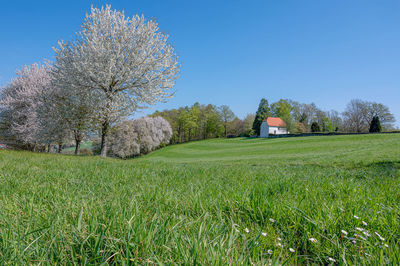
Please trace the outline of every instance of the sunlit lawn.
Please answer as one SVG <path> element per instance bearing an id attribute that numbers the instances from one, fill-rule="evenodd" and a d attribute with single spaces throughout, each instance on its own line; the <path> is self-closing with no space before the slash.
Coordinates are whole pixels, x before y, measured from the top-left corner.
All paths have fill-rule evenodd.
<path id="1" fill-rule="evenodd" d="M 234 264 L 246 263 L 264 264 L 270 262 L 323 264 L 332 262 L 354 264 L 400 264 L 399 240 L 400 236 L 400 134 L 380 134 L 376 135 L 335 136 L 271 139 L 217 139 L 170 146 L 138 159 L 124 160 L 66 155 L 38 154 L 27 152 L 0 151 L 0 260 L 7 264 L 70 263 L 145 263 Z"/>

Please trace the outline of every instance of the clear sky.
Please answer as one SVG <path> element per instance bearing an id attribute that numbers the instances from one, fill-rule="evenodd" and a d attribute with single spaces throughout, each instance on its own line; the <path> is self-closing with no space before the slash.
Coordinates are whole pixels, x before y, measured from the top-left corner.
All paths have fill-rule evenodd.
<path id="1" fill-rule="evenodd" d="M 343 111 L 347 103 L 354 98 L 377 101 L 386 104 L 396 116 L 396 126 L 400 125 L 400 1 L 339 0 L 331 1 L 309 0 L 259 1 L 253 0 L 243 1 L 188 1 L 145 0 L 107 1 L 15 1 L 1 1 L 0 10 L 0 84 L 4 85 L 22 65 L 54 58 L 52 49 L 59 39 L 68 40 L 73 37 L 91 4 L 98 6 L 109 3 L 114 9 L 124 10 L 127 15 L 140 14 L 157 19 L 162 30 L 170 34 L 172 43 L 179 55 L 182 66 L 181 76 L 176 85 L 177 95 L 167 103 L 159 104 L 138 115 L 160 110 L 190 105 L 197 101 L 201 103 L 226 104 L 242 119 L 247 113 L 254 113 L 261 98 L 265 97 L 271 102 L 286 98 L 308 103 L 315 102 L 321 109 Z"/>

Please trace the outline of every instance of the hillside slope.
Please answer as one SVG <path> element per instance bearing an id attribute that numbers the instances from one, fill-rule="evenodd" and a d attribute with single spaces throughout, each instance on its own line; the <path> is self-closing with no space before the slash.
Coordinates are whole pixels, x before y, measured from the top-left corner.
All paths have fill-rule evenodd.
<path id="1" fill-rule="evenodd" d="M 278 139 L 216 139 L 170 146 L 137 159 L 123 160 L 95 157 L 30 153 L 0 150 L 0 259 L 5 264 L 99 264 L 103 263 L 148 264 L 156 263 L 220 265 L 233 264 L 267 264 L 274 262 L 293 264 L 328 264 L 334 260 L 342 264 L 381 264 L 398 265 L 400 261 L 400 158 L 400 134 L 313 137 Z"/>
<path id="2" fill-rule="evenodd" d="M 328 164 L 337 163 L 342 164 L 359 163 L 364 164 L 380 162 L 393 161 L 393 159 L 400 158 L 400 134 L 379 134 L 375 135 L 351 135 L 329 136 L 301 137 L 266 139 L 255 138 L 217 139 L 198 141 L 177 145 L 173 145 L 152 153 L 143 158 L 147 160 L 179 163 L 196 163 L 203 162 L 208 163 L 212 162 L 223 163 L 229 162 L 242 163 L 256 162 L 263 164 L 301 164 L 305 163 Z"/>

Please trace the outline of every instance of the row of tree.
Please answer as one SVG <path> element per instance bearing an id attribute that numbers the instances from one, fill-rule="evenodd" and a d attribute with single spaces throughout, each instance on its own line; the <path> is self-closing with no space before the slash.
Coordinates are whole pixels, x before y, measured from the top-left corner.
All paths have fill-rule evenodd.
<path id="1" fill-rule="evenodd" d="M 347 105 L 345 111 L 341 114 L 335 110 L 327 111 L 320 110 L 314 103 L 309 104 L 301 103 L 292 100 L 282 99 L 269 105 L 267 100 L 263 98 L 260 102 L 252 128 L 255 135 L 259 135 L 261 122 L 268 117 L 279 117 L 287 123 L 288 130 L 292 133 L 321 132 L 352 132 L 357 133 L 373 131 L 374 133 L 377 130 L 375 124 L 371 130 L 372 122 L 381 124 L 382 129 L 388 131 L 394 129 L 393 124 L 395 120 L 394 116 L 390 111 L 388 107 L 380 103 L 373 102 L 356 99 L 350 101 Z"/>
<path id="2" fill-rule="evenodd" d="M 262 121 L 269 117 L 279 117 L 283 119 L 287 125 L 288 129 L 291 133 L 326 132 L 354 132 L 358 133 L 371 131 L 371 126 L 373 127 L 372 131 L 389 130 L 393 129 L 394 116 L 390 112 L 388 107 L 382 104 L 378 103 L 359 100 L 353 100 L 349 102 L 344 112 L 340 113 L 334 110 L 328 111 L 324 111 L 319 108 L 313 103 L 309 104 L 301 103 L 287 99 L 282 99 L 276 102 L 269 104 L 267 99 L 262 98 L 255 114 L 249 114 L 243 120 L 238 118 L 227 105 L 217 106 L 210 104 L 207 105 L 196 103 L 191 106 L 187 106 L 176 109 L 157 111 L 150 116 L 161 116 L 168 120 L 171 125 L 173 133 L 171 143 L 179 143 L 194 140 L 221 137 L 259 135 Z M 376 120 L 380 121 L 381 126 L 376 126 Z M 375 124 L 371 124 L 375 118 Z"/>
<path id="3" fill-rule="evenodd" d="M 165 110 L 161 112 L 157 111 L 150 116 L 161 116 L 168 120 L 173 130 L 172 143 L 178 143 L 195 140 L 219 137 L 227 137 L 230 135 L 249 135 L 251 132 L 251 124 L 254 120 L 254 116 L 250 115 L 242 121 L 241 119 L 237 118 L 230 108 L 227 105 L 217 106 L 210 104 L 207 105 L 196 103 L 191 106 L 182 107 L 178 109 Z"/>
<path id="4" fill-rule="evenodd" d="M 33 149 L 56 143 L 61 147 L 63 143 L 74 140 L 76 144 L 76 154 L 79 154 L 80 143 L 85 135 L 98 133 L 101 138 L 101 156 L 107 156 L 107 141 L 113 127 L 126 119 L 138 109 L 150 104 L 166 100 L 173 95 L 172 89 L 178 74 L 180 66 L 175 52 L 168 40 L 168 36 L 160 31 L 157 23 L 140 16 L 126 17 L 123 12 L 112 10 L 109 5 L 100 9 L 91 7 L 91 12 L 87 15 L 74 39 L 67 42 L 60 41 L 55 51 L 55 61 L 42 65 L 36 64 L 24 67 L 16 73 L 17 77 L 1 90 L 0 107 L 0 121 L 3 137 L 27 148 Z"/>

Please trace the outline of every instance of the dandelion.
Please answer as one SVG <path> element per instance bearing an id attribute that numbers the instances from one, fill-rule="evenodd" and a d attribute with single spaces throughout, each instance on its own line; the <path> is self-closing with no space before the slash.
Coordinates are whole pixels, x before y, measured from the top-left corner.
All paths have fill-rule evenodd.
<path id="1" fill-rule="evenodd" d="M 314 238 L 309 238 L 309 242 L 310 241 L 313 243 L 317 243 L 318 241 Z"/>
<path id="2" fill-rule="evenodd" d="M 355 229 L 361 232 L 365 231 L 364 230 L 363 228 L 357 227 Z"/>
<path id="3" fill-rule="evenodd" d="M 289 248 L 289 251 L 293 253 L 296 251 L 292 248 Z"/>
<path id="4" fill-rule="evenodd" d="M 333 258 L 329 257 L 328 260 L 334 262 L 335 262 L 337 261 Z"/>
<path id="5" fill-rule="evenodd" d="M 369 225 L 364 221 L 362 221 L 362 224 L 365 226 Z"/>
<path id="6" fill-rule="evenodd" d="M 272 253 L 273 255 L 273 251 L 272 250 L 268 250 L 267 253 L 271 255 Z"/>
<path id="7" fill-rule="evenodd" d="M 356 219 L 360 219 L 358 216 L 354 215 L 353 217 Z"/>
<path id="8" fill-rule="evenodd" d="M 245 232 L 248 233 L 249 233 L 249 229 L 247 228 L 245 228 Z"/>
<path id="9" fill-rule="evenodd" d="M 347 235 L 348 235 L 348 232 L 344 230 L 341 230 L 342 234 Z"/>
<path id="10" fill-rule="evenodd" d="M 379 237 L 381 241 L 382 241 L 386 240 L 377 232 L 374 233 Z"/>
<path id="11" fill-rule="evenodd" d="M 273 223 L 275 222 L 275 220 L 271 218 L 269 218 L 269 221 Z"/>
<path id="12" fill-rule="evenodd" d="M 266 232 L 262 232 L 262 234 L 265 238 L 267 235 L 267 233 Z"/>

